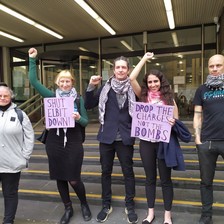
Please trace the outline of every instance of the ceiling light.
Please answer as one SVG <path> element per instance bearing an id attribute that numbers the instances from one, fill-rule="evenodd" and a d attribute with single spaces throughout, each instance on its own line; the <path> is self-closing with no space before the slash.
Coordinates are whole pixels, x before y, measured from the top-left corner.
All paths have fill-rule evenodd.
<path id="1" fill-rule="evenodd" d="M 81 7 L 92 17 L 103 27 L 112 35 L 115 35 L 116 33 L 100 16 L 83 0 L 74 0 L 76 3 L 80 5 L 80 7 Z"/>
<path id="2" fill-rule="evenodd" d="M 164 3 L 166 10 L 167 17 L 170 29 L 174 29 L 175 27 L 175 25 L 173 13 L 171 0 L 164 0 Z"/>
<path id="3" fill-rule="evenodd" d="M 8 38 L 12 39 L 18 42 L 23 42 L 25 41 L 21 39 L 10 34 L 6 33 L 2 31 L 0 31 L 0 35 L 1 35 Z"/>
<path id="4" fill-rule="evenodd" d="M 62 36 L 51 30 L 37 23 L 35 23 L 34 26 L 39 29 L 53 36 L 54 36 L 59 39 L 63 39 L 63 36 Z"/>
<path id="5" fill-rule="evenodd" d="M 179 47 L 179 45 L 176 32 L 173 32 L 171 33 L 174 44 L 175 47 Z"/>
<path id="6" fill-rule="evenodd" d="M 133 51 L 135 51 L 133 49 L 126 41 L 122 40 L 123 41 L 120 41 L 128 50 Z"/>
<path id="7" fill-rule="evenodd" d="M 42 25 L 37 23 L 34 21 L 11 9 L 1 4 L 0 5 L 0 10 L 1 10 L 21 20 L 33 26 L 34 26 L 39 29 L 53 36 L 54 36 L 59 39 L 63 39 L 63 36 L 62 36 L 51 30 L 47 28 Z"/>

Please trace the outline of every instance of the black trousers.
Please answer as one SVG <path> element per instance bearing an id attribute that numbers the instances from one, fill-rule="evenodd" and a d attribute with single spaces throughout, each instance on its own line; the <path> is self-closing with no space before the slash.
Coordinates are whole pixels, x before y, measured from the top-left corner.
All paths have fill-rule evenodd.
<path id="1" fill-rule="evenodd" d="M 100 143 L 100 159 L 102 171 L 101 182 L 102 180 L 102 193 L 103 205 L 110 205 L 111 203 L 112 192 L 111 185 L 111 176 L 113 168 L 113 165 L 115 154 L 116 153 L 120 163 L 124 177 L 125 185 L 125 190 L 126 194 L 125 199 L 125 205 L 127 208 L 134 207 L 135 187 L 135 181 L 133 169 L 133 154 L 134 150 L 133 146 L 129 145 L 129 146 L 123 144 L 122 141 L 115 141 L 111 144 L 108 144 Z"/>
<path id="2" fill-rule="evenodd" d="M 18 189 L 20 177 L 20 172 L 16 173 L 0 173 L 0 179 L 2 183 L 2 189 L 4 200 L 4 218 L 3 223 L 13 223 L 17 209 L 18 203 Z"/>
<path id="3" fill-rule="evenodd" d="M 202 144 L 196 145 L 198 152 L 199 163 L 200 169 L 200 176 L 201 180 L 200 187 L 201 194 L 202 208 L 202 215 L 207 216 L 212 216 L 213 194 L 213 181 L 215 173 L 217 159 L 220 154 L 224 160 L 224 141 L 207 141 L 203 143 Z"/>
<path id="4" fill-rule="evenodd" d="M 149 141 L 140 140 L 140 154 L 145 172 L 146 176 L 146 193 L 148 208 L 154 208 L 156 196 L 156 191 L 157 169 L 157 160 L 158 162 L 158 168 L 160 176 L 162 190 L 165 210 L 170 211 L 172 207 L 173 195 L 173 187 L 171 177 L 171 168 L 168 168 L 165 163 L 165 160 L 157 159 L 157 155 L 158 143 L 149 142 Z"/>

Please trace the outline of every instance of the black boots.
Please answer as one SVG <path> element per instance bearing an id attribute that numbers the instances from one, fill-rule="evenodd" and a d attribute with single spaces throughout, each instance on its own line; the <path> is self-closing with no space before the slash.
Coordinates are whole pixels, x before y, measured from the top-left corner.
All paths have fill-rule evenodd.
<path id="1" fill-rule="evenodd" d="M 67 205 L 65 208 L 65 212 L 62 217 L 60 221 L 60 224 L 68 224 L 70 220 L 70 219 L 73 215 L 73 209 L 72 205 Z M 87 203 L 85 204 L 81 204 L 81 209 L 82 215 L 84 220 L 87 221 L 91 220 L 92 216 L 91 212 Z"/>
<path id="2" fill-rule="evenodd" d="M 87 221 L 91 220 L 92 216 L 91 212 L 87 203 L 85 204 L 81 204 L 81 208 L 82 214 L 84 220 Z"/>
<path id="3" fill-rule="evenodd" d="M 62 217 L 60 221 L 60 224 L 68 224 L 70 220 L 70 219 L 73 215 L 73 209 L 72 205 L 68 205 L 70 206 L 66 206 L 64 215 Z"/>

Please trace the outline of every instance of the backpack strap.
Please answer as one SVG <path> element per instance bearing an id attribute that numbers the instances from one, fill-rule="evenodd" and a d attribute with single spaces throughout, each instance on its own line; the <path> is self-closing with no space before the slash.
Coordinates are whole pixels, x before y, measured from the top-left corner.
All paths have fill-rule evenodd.
<path id="1" fill-rule="evenodd" d="M 13 109 L 15 109 L 15 113 L 16 112 L 21 125 L 22 125 L 23 119 L 23 115 L 22 110 L 16 107 Z"/>

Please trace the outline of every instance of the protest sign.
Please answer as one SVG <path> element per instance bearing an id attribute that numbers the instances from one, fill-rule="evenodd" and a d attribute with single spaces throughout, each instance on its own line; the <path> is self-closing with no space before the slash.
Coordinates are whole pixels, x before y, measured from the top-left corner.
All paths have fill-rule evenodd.
<path id="1" fill-rule="evenodd" d="M 45 120 L 45 124 L 47 129 L 50 128 L 62 128 L 75 127 L 75 122 L 73 117 L 72 119 L 72 114 L 74 111 L 74 98 L 70 97 L 62 97 L 56 98 L 58 97 L 53 97 L 51 98 L 44 98 L 44 104 Z"/>
<path id="2" fill-rule="evenodd" d="M 169 123 L 169 118 L 173 118 L 173 114 L 174 106 L 170 106 L 157 104 L 153 104 L 136 102 L 134 104 L 134 108 L 132 120 L 132 126 L 131 135 L 132 137 L 136 137 L 149 141 L 165 142 L 169 142 L 171 130 L 171 126 Z"/>

